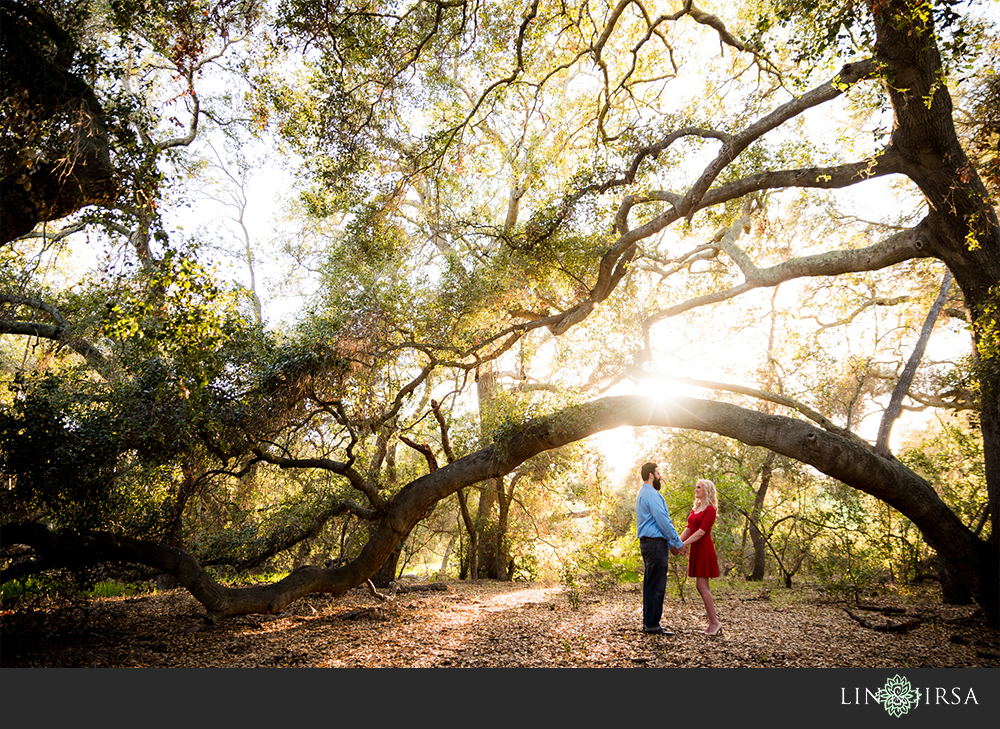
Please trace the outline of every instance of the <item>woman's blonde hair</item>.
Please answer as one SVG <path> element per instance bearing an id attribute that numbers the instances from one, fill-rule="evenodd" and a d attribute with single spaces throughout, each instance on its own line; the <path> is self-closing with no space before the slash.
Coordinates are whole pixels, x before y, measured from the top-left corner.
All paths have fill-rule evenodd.
<path id="1" fill-rule="evenodd" d="M 705 479 L 699 479 L 696 483 L 696 488 L 699 484 L 703 486 L 707 502 L 717 509 L 718 507 L 718 502 L 717 493 L 715 485 L 712 481 Z M 694 508 L 700 507 L 699 500 L 696 495 L 694 502 Z"/>

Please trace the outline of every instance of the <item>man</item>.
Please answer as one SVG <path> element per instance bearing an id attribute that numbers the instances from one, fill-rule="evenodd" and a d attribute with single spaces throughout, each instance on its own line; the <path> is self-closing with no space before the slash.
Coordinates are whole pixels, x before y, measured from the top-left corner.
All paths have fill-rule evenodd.
<path id="1" fill-rule="evenodd" d="M 670 554 L 680 554 L 682 543 L 673 524 L 663 498 L 659 493 L 662 476 L 656 463 L 645 463 L 641 469 L 643 483 L 638 492 L 636 504 L 637 531 L 640 542 L 640 549 L 644 563 L 643 588 L 643 633 L 658 635 L 675 635 L 660 626 L 667 581 L 668 562 Z"/>

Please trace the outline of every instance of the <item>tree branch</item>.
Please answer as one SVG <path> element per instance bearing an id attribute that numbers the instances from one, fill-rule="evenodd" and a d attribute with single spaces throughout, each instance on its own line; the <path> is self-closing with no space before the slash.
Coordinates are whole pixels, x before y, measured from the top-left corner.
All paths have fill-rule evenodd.
<path id="1" fill-rule="evenodd" d="M 763 287 L 771 287 L 793 279 L 805 277 L 834 276 L 844 273 L 879 270 L 909 259 L 932 256 L 929 240 L 934 236 L 932 225 L 926 219 L 913 229 L 894 234 L 885 240 L 862 249 L 831 251 L 814 255 L 790 259 L 774 266 L 763 269 L 747 266 L 743 273 L 750 274 L 744 282 L 724 290 L 694 298 L 671 307 L 653 312 L 643 322 L 645 336 L 648 341 L 650 328 L 656 323 L 695 308 L 731 299 L 749 291 Z"/>
<path id="2" fill-rule="evenodd" d="M 725 403 L 686 397 L 657 399 L 635 396 L 602 398 L 526 422 L 509 433 L 505 439 L 409 482 L 392 498 L 359 556 L 347 565 L 335 568 L 302 567 L 277 583 L 249 588 L 226 588 L 219 585 L 194 558 L 179 549 L 104 533 L 65 537 L 37 524 L 4 525 L 0 533 L 3 546 L 28 543 L 51 564 L 92 563 L 109 560 L 147 564 L 175 575 L 207 609 L 206 621 L 213 622 L 228 616 L 251 613 L 275 614 L 300 596 L 315 592 L 341 594 L 369 579 L 433 504 L 469 485 L 508 474 L 531 457 L 604 431 L 627 425 L 691 429 L 717 433 L 753 446 L 762 446 L 812 466 L 847 485 L 875 496 L 910 518 L 937 552 L 969 572 L 976 599 L 989 599 L 981 594 L 996 566 L 996 554 L 985 547 L 940 498 L 931 485 L 896 461 L 880 458 L 871 449 L 855 441 L 791 418 L 756 412 Z"/>
<path id="3" fill-rule="evenodd" d="M 92 367 L 100 372 L 107 363 L 105 355 L 82 336 L 74 335 L 72 326 L 57 307 L 39 298 L 0 293 L 0 302 L 21 306 L 26 306 L 44 312 L 55 320 L 55 325 L 13 320 L 0 320 L 0 334 L 9 334 L 38 337 L 51 340 L 68 347 L 83 357 Z"/>
<path id="4" fill-rule="evenodd" d="M 441 436 L 442 448 L 449 463 L 454 462 L 455 456 L 451 444 L 449 434 L 449 429 L 441 409 L 440 403 L 432 399 L 431 404 L 432 411 L 439 425 Z"/>
<path id="5" fill-rule="evenodd" d="M 679 213 L 690 220 L 705 194 L 719 174 L 749 146 L 768 132 L 808 110 L 840 96 L 847 87 L 863 79 L 871 77 L 878 67 L 873 58 L 844 65 L 835 77 L 828 82 L 788 102 L 732 137 L 730 141 L 724 144 L 717 157 L 705 170 L 680 203 Z"/>
<path id="6" fill-rule="evenodd" d="M 655 372 L 651 372 L 641 369 L 634 372 L 625 372 L 632 376 L 651 379 L 662 379 L 707 389 L 744 395 L 782 406 L 797 412 L 821 426 L 827 431 L 836 434 L 853 441 L 867 448 L 872 448 L 866 441 L 847 429 L 839 427 L 827 418 L 795 399 L 773 393 L 744 386 L 710 381 Z"/>
<path id="7" fill-rule="evenodd" d="M 933 330 L 935 324 L 947 300 L 953 279 L 951 272 L 946 270 L 938 295 L 927 314 L 918 340 L 891 395 L 889 404 L 880 422 L 875 449 L 878 454 L 886 458 L 891 456 L 888 442 L 892 428 L 902 410 L 902 401 L 908 392 Z"/>
<path id="8" fill-rule="evenodd" d="M 364 477 L 348 464 L 325 458 L 290 458 L 278 456 L 268 453 L 259 447 L 253 448 L 251 452 L 261 460 L 278 466 L 283 469 L 291 469 L 316 468 L 333 472 L 346 477 L 354 488 L 365 495 L 376 510 L 382 512 L 387 504 L 375 486 L 369 483 Z"/>
<path id="9" fill-rule="evenodd" d="M 436 457 L 429 445 L 425 444 L 419 444 L 403 435 L 399 435 L 399 439 L 404 443 L 424 456 L 430 472 L 438 470 L 438 465 Z"/>

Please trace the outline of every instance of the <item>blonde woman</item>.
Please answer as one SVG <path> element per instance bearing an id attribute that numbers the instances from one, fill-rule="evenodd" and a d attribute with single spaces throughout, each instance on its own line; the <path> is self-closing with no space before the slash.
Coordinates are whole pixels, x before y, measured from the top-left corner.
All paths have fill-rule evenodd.
<path id="1" fill-rule="evenodd" d="M 696 587 L 703 600 L 707 614 L 709 623 L 705 633 L 709 635 L 716 635 L 721 627 L 715 609 L 714 602 L 709 585 L 710 578 L 720 576 L 716 553 L 710 531 L 716 519 L 718 503 L 715 484 L 711 481 L 703 479 L 697 481 L 695 488 L 695 497 L 692 511 L 688 518 L 687 527 L 680 536 L 684 547 L 690 546 L 688 575 L 696 578 Z"/>

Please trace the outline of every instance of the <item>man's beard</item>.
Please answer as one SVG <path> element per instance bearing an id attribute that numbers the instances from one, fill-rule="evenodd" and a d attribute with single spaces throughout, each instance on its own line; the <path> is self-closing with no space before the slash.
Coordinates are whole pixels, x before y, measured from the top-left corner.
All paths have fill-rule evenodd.
<path id="1" fill-rule="evenodd" d="M 652 484 L 653 488 L 658 491 L 660 490 L 661 486 L 661 479 L 657 477 L 654 477 Z"/>

